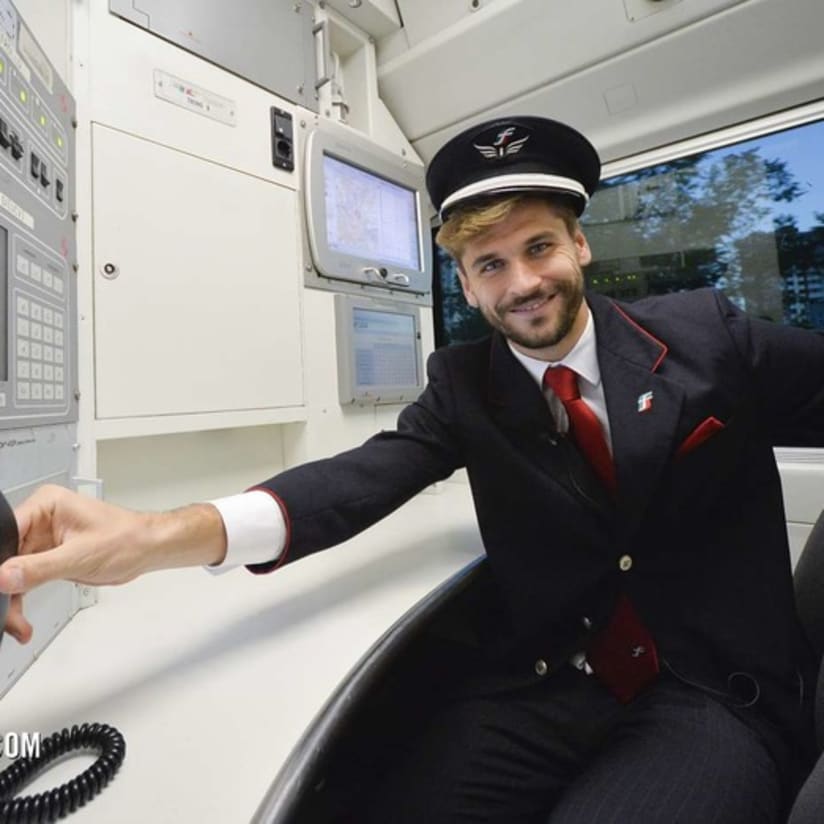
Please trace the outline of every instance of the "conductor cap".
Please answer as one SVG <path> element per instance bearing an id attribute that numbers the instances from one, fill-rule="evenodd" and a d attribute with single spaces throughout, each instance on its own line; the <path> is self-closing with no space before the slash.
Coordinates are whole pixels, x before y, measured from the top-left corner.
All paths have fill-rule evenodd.
<path id="1" fill-rule="evenodd" d="M 546 118 L 530 116 L 520 116 L 497 119 L 473 126 L 450 140 L 437 152 L 429 166 L 426 177 L 427 187 L 433 204 L 443 219 L 458 205 L 499 195 L 525 192 L 554 194 L 565 197 L 580 216 L 597 187 L 600 175 L 600 160 L 596 150 L 582 134 L 565 124 Z"/>

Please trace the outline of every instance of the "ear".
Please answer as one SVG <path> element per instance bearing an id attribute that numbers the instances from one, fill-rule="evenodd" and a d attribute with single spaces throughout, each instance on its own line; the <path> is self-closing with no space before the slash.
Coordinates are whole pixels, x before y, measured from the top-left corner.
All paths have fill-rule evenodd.
<path id="1" fill-rule="evenodd" d="M 587 240 L 580 227 L 575 230 L 573 238 L 579 265 L 583 267 L 589 264 L 592 260 L 592 254 Z"/>
<path id="2" fill-rule="evenodd" d="M 465 299 L 470 306 L 474 308 L 478 308 L 478 302 L 473 292 L 468 278 L 465 273 L 461 264 L 458 264 L 457 271 Z"/>

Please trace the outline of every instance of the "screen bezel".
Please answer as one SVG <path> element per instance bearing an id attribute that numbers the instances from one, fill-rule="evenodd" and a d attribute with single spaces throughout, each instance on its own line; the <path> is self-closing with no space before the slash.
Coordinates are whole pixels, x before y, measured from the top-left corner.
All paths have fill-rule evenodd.
<path id="1" fill-rule="evenodd" d="M 429 222 L 425 207 L 425 184 L 423 167 L 405 160 L 340 126 L 325 123 L 318 125 L 308 136 L 305 159 L 305 206 L 310 253 L 315 267 L 320 275 L 333 279 L 417 294 L 428 294 L 431 289 L 432 255 Z M 419 266 L 413 267 L 403 266 L 391 261 L 374 259 L 336 250 L 330 247 L 326 232 L 327 218 L 324 188 L 325 181 L 323 161 L 325 154 L 369 174 L 411 191 L 414 197 Z"/>
<path id="2" fill-rule="evenodd" d="M 338 394 L 341 405 L 371 405 L 405 403 L 415 400 L 424 389 L 424 373 L 422 353 L 421 311 L 416 305 L 395 301 L 385 301 L 364 297 L 335 294 L 336 343 L 338 368 Z M 417 381 L 411 384 L 377 385 L 365 389 L 356 383 L 357 377 L 355 354 L 354 315 L 356 310 L 399 315 L 411 318 L 413 322 L 413 340 Z"/>

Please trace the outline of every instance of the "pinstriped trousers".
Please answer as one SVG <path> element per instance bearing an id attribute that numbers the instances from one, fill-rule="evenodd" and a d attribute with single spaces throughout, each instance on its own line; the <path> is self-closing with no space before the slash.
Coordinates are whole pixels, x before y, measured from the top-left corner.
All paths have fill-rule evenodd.
<path id="1" fill-rule="evenodd" d="M 666 675 L 628 705 L 621 705 L 594 679 L 569 666 L 539 684 L 507 692 L 461 698 L 446 705 L 411 748 L 404 764 L 382 785 L 374 808 L 365 818 L 376 824 L 593 824 L 776 824 L 785 806 L 777 765 L 757 733 L 715 699 Z"/>

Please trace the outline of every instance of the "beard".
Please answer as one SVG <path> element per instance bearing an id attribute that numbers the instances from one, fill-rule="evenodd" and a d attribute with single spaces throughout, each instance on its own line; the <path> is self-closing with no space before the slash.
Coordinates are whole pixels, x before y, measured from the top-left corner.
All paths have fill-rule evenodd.
<path id="1" fill-rule="evenodd" d="M 583 277 L 572 280 L 559 282 L 550 289 L 539 289 L 528 295 L 517 300 L 499 304 L 493 308 L 481 306 L 480 310 L 487 322 L 514 343 L 528 349 L 538 349 L 556 346 L 570 333 L 584 298 Z M 550 318 L 536 317 L 527 323 L 512 323 L 510 311 L 548 297 L 554 293 L 555 310 Z"/>

